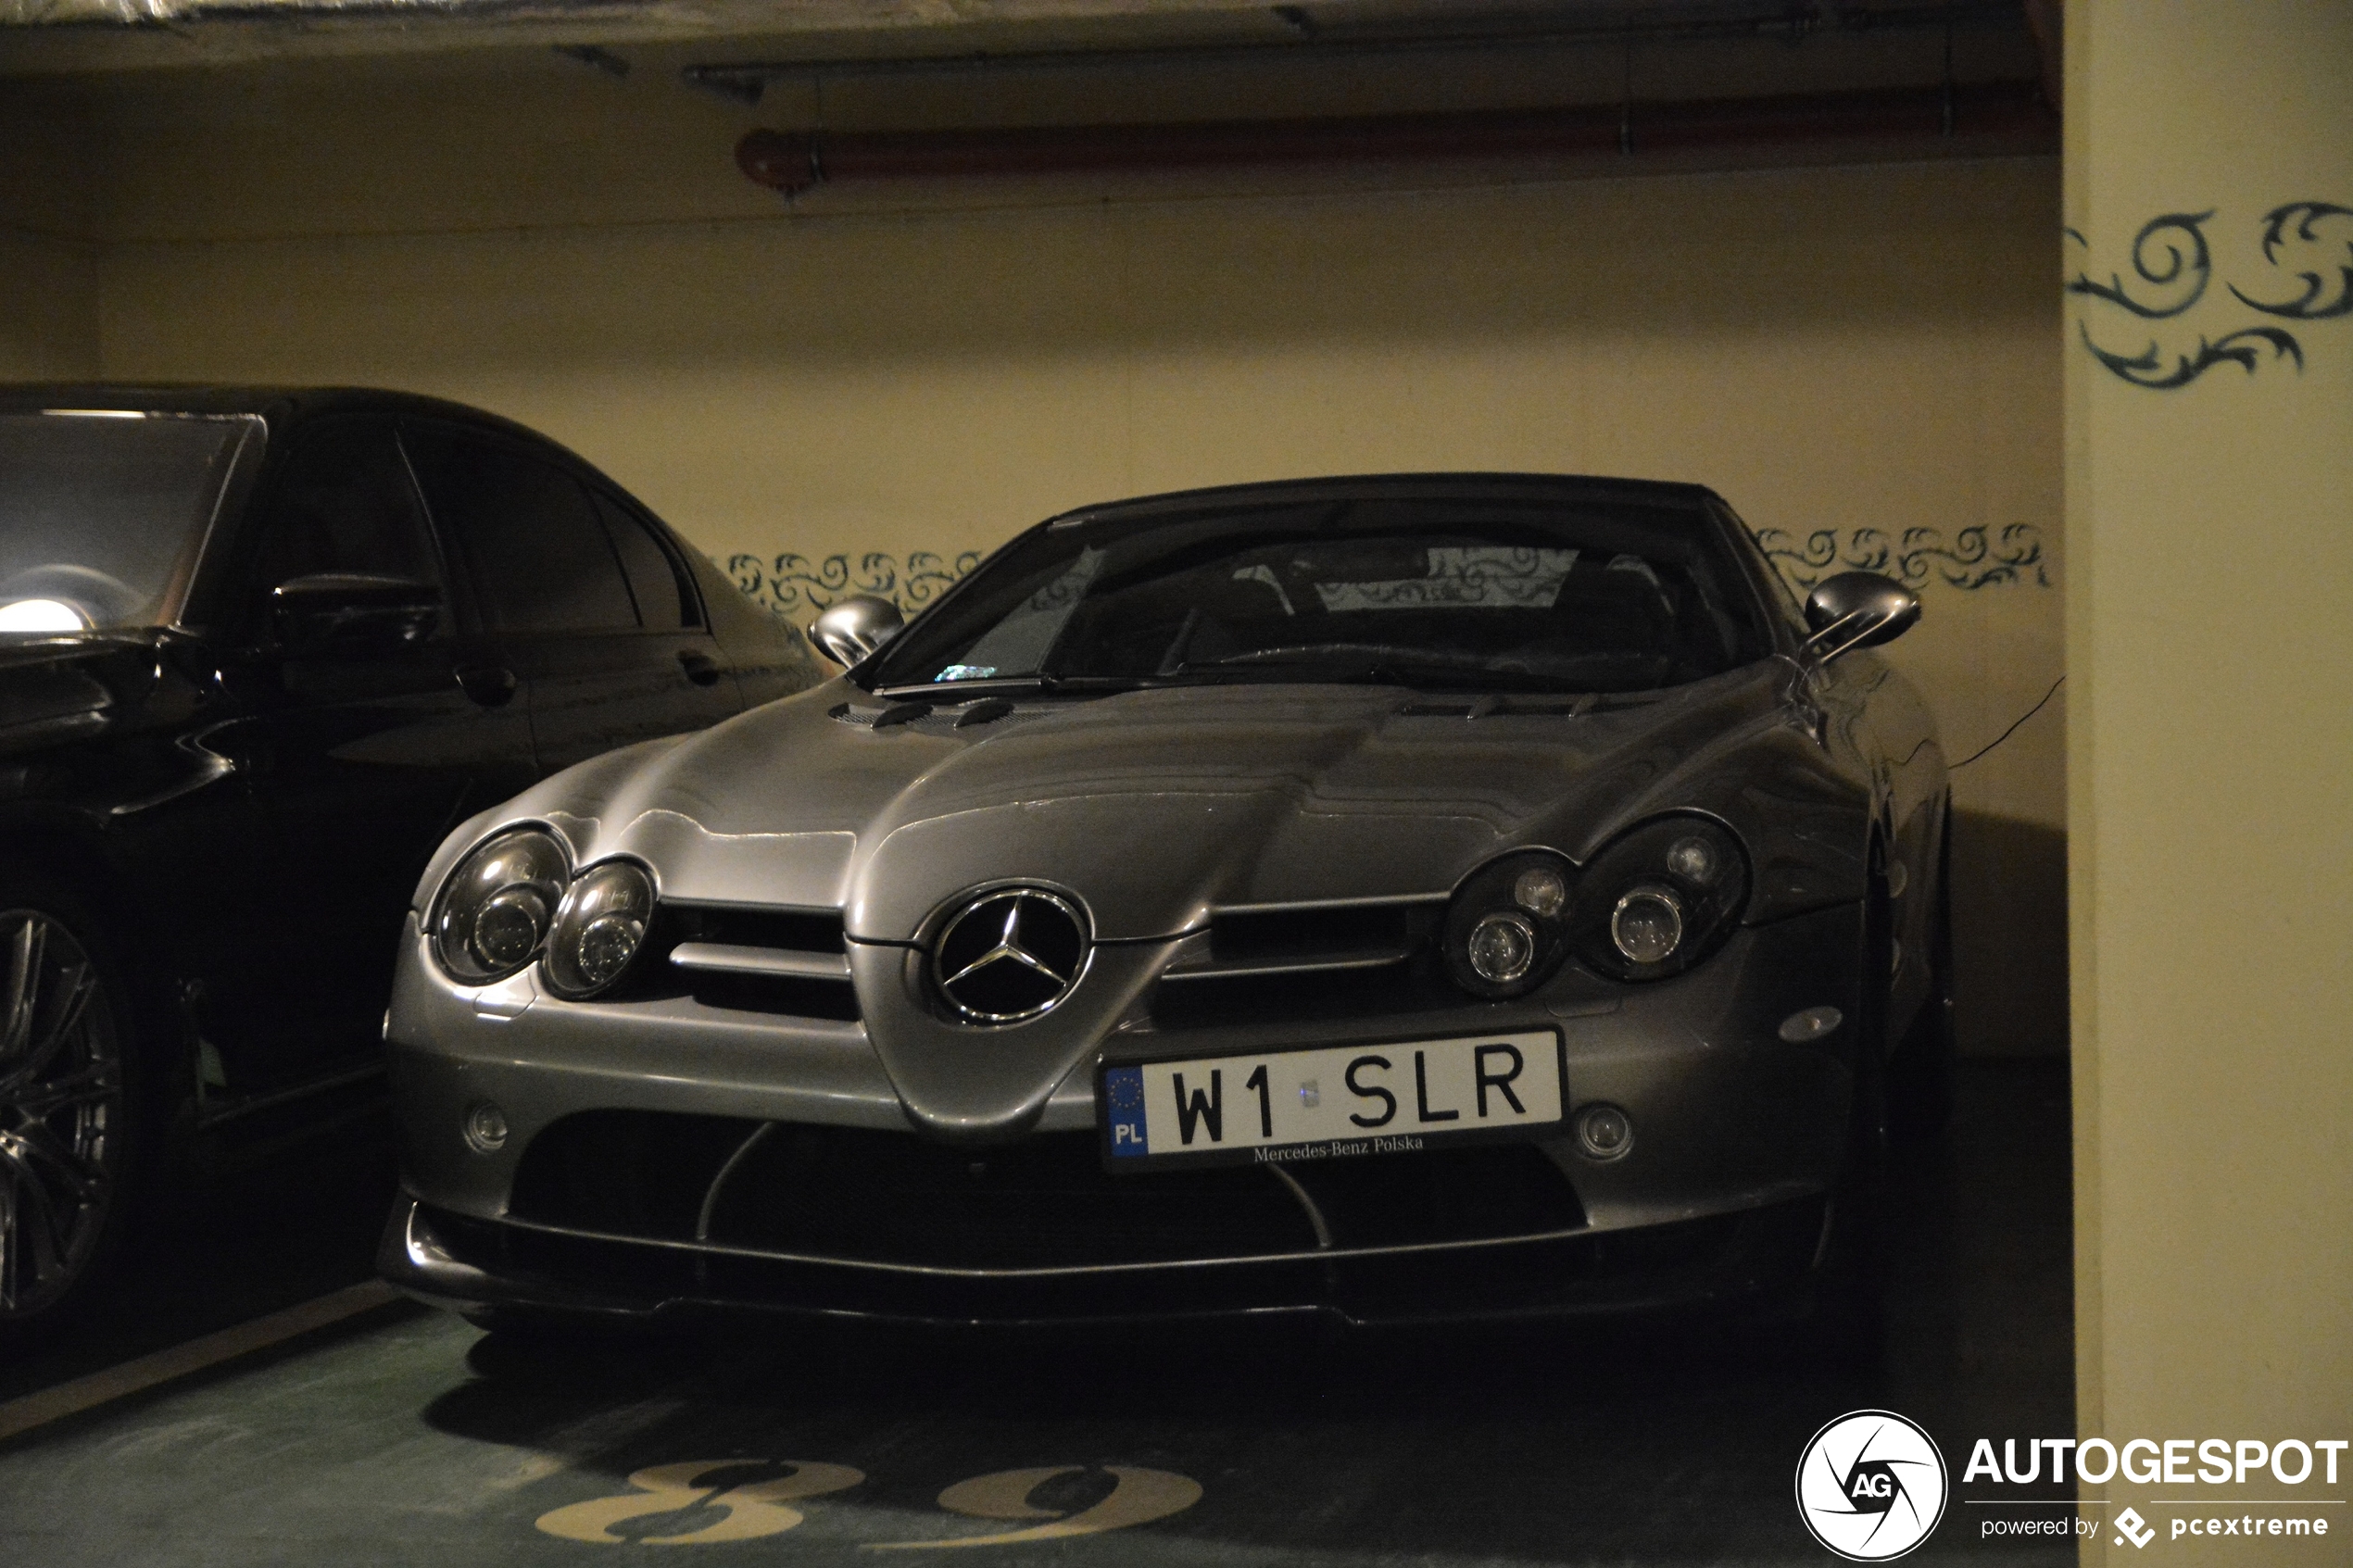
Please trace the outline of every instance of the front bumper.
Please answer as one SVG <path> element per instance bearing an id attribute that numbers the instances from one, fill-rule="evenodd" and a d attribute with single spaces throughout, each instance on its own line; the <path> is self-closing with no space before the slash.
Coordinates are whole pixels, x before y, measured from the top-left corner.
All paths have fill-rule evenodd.
<path id="1" fill-rule="evenodd" d="M 1431 1035 L 1549 1026 L 1564 1034 L 1571 1110 L 1601 1101 L 1624 1109 L 1635 1128 L 1632 1148 L 1611 1161 L 1587 1159 L 1569 1139 L 1370 1158 L 1297 1176 L 1275 1167 L 1110 1176 L 1096 1159 L 1091 1070 L 1058 1085 L 1030 1133 L 990 1148 L 953 1148 L 915 1134 L 860 1024 L 733 1013 L 682 998 L 581 1006 L 538 996 L 526 977 L 479 992 L 450 985 L 426 959 L 413 930 L 387 1034 L 406 1177 L 379 1259 L 384 1277 L 420 1298 L 473 1312 L 517 1309 L 657 1318 L 742 1307 L 925 1322 L 1053 1322 L 1291 1311 L 1388 1322 L 1640 1311 L 1772 1297 L 1803 1282 L 1816 1259 L 1850 1123 L 1852 1029 L 1798 1046 L 1776 1036 L 1790 1013 L 1828 1002 L 1853 1015 L 1858 912 L 1845 906 L 1739 933 L 1722 953 L 1679 980 L 1599 994 L 1591 985 L 1413 1018 Z M 1115 1037 L 1108 1048 L 1185 1054 L 1269 1045 L 1262 1026 Z M 1305 1046 L 1399 1030 L 1396 1018 L 1282 1025 L 1279 1039 Z M 465 1138 L 469 1111 L 497 1105 L 508 1136 L 487 1150 Z"/>

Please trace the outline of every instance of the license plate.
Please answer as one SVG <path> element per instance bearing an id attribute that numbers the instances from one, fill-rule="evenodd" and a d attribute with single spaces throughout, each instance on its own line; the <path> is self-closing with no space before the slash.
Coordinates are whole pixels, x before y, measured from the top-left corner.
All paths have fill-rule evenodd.
<path id="1" fill-rule="evenodd" d="M 1542 1031 L 1107 1065 L 1098 1073 L 1097 1100 L 1108 1168 L 1131 1171 L 1183 1163 L 1283 1163 L 1411 1151 L 1437 1144 L 1526 1133 L 1563 1120 L 1565 1073 L 1558 1033 Z"/>

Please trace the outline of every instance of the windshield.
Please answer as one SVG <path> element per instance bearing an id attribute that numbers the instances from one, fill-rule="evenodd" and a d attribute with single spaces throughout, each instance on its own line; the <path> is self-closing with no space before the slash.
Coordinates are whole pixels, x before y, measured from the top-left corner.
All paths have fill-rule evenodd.
<path id="1" fill-rule="evenodd" d="M 1695 503 L 1378 498 L 1227 506 L 1193 514 L 1076 523 L 1034 531 L 986 563 L 969 583 L 885 648 L 868 678 L 884 689 L 1010 681 L 1068 686 L 1286 681 L 1377 682 L 1421 688 L 1627 692 L 1686 684 L 1770 654 L 1764 615 L 1718 528 Z"/>
<path id="2" fill-rule="evenodd" d="M 0 415 L 0 637 L 158 624 L 169 595 L 199 547 L 242 437 L 251 422 L 246 417 L 144 416 L 87 412 Z"/>

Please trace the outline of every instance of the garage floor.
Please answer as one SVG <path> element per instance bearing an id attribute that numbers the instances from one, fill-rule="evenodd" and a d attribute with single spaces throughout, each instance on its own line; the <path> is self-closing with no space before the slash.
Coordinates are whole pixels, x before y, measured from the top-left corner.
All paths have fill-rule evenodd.
<path id="1" fill-rule="evenodd" d="M 1293 1329 L 1091 1338 L 777 1332 L 695 1344 L 523 1346 L 398 1301 L 0 1441 L 0 1562 L 71 1564 L 497 1564 L 596 1560 L 587 1542 L 699 1545 L 719 1559 L 837 1563 L 957 1547 L 989 1563 L 1825 1563 L 1792 1504 L 1792 1475 L 1804 1443 L 1828 1419 L 1865 1406 L 1900 1411 L 1937 1436 L 1956 1482 L 1945 1521 L 1911 1562 L 2073 1562 L 2072 1542 L 1982 1538 L 1983 1519 L 2032 1514 L 1968 1499 L 2033 1491 L 1958 1482 L 1974 1440 L 2072 1433 L 2067 1082 L 2061 1060 L 1969 1064 L 1953 1136 L 1903 1173 L 1889 1354 L 1873 1372 L 1830 1368 L 1756 1335 L 1659 1328 L 1466 1336 L 1327 1336 Z M 362 1278 L 389 1181 L 376 1146 L 349 1139 L 330 1180 L 265 1165 L 158 1237 L 119 1310 L 34 1361 L 0 1371 L 0 1430 L 16 1399 Z"/>

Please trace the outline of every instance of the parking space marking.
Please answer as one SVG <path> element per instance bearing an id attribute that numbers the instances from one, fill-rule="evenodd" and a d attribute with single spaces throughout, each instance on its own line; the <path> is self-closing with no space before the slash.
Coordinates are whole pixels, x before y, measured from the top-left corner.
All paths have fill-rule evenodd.
<path id="1" fill-rule="evenodd" d="M 992 1535 L 910 1542 L 873 1543 L 868 1550 L 942 1549 L 1013 1544 L 1106 1532 L 1162 1519 L 1189 1508 L 1204 1495 L 1202 1486 L 1189 1476 L 1152 1469 L 1112 1465 L 1104 1467 L 1115 1479 L 1113 1491 L 1093 1506 L 1065 1517 L 1030 1504 L 1028 1496 L 1045 1482 L 1085 1467 L 1064 1466 L 1003 1472 L 959 1483 L 938 1494 L 938 1506 L 967 1516 L 1005 1520 L 1045 1519 L 1051 1522 Z"/>
<path id="2" fill-rule="evenodd" d="M 371 1280 L 0 1405 L 0 1442 L 36 1428 L 252 1353 L 402 1298 L 396 1291 L 380 1282 Z"/>
<path id="3" fill-rule="evenodd" d="M 686 1545 L 748 1540 L 782 1534 L 803 1524 L 807 1515 L 787 1503 L 850 1490 L 868 1479 L 858 1468 L 819 1461 L 736 1458 L 673 1462 L 639 1469 L 627 1477 L 632 1492 L 573 1502 L 538 1516 L 535 1527 L 547 1535 L 594 1544 Z M 1109 1494 L 1074 1514 L 1031 1502 L 1032 1493 L 1058 1477 L 1084 1474 L 1088 1465 L 1059 1465 L 999 1472 L 956 1483 L 937 1495 L 939 1508 L 969 1518 L 1044 1522 L 986 1535 L 863 1544 L 867 1550 L 927 1549 L 1014 1544 L 1102 1533 L 1165 1518 L 1193 1506 L 1204 1494 L 1201 1484 L 1181 1474 L 1138 1467 L 1104 1465 L 1114 1483 Z M 623 1532 L 617 1528 L 634 1520 L 660 1521 L 665 1534 Z M 789 1473 L 750 1477 L 778 1468 Z"/>
<path id="4" fill-rule="evenodd" d="M 560 1537 L 597 1544 L 616 1544 L 632 1538 L 612 1533 L 612 1526 L 635 1519 L 713 1508 L 719 1516 L 708 1524 L 686 1532 L 636 1537 L 650 1545 L 699 1544 L 752 1539 L 781 1533 L 800 1525 L 806 1515 L 787 1503 L 848 1489 L 863 1482 L 865 1474 L 852 1467 L 806 1461 L 785 1461 L 790 1474 L 740 1485 L 711 1484 L 711 1478 L 747 1467 L 742 1459 L 675 1462 L 640 1470 L 628 1476 L 634 1494 L 596 1499 L 551 1511 L 535 1522 L 541 1532 Z"/>

